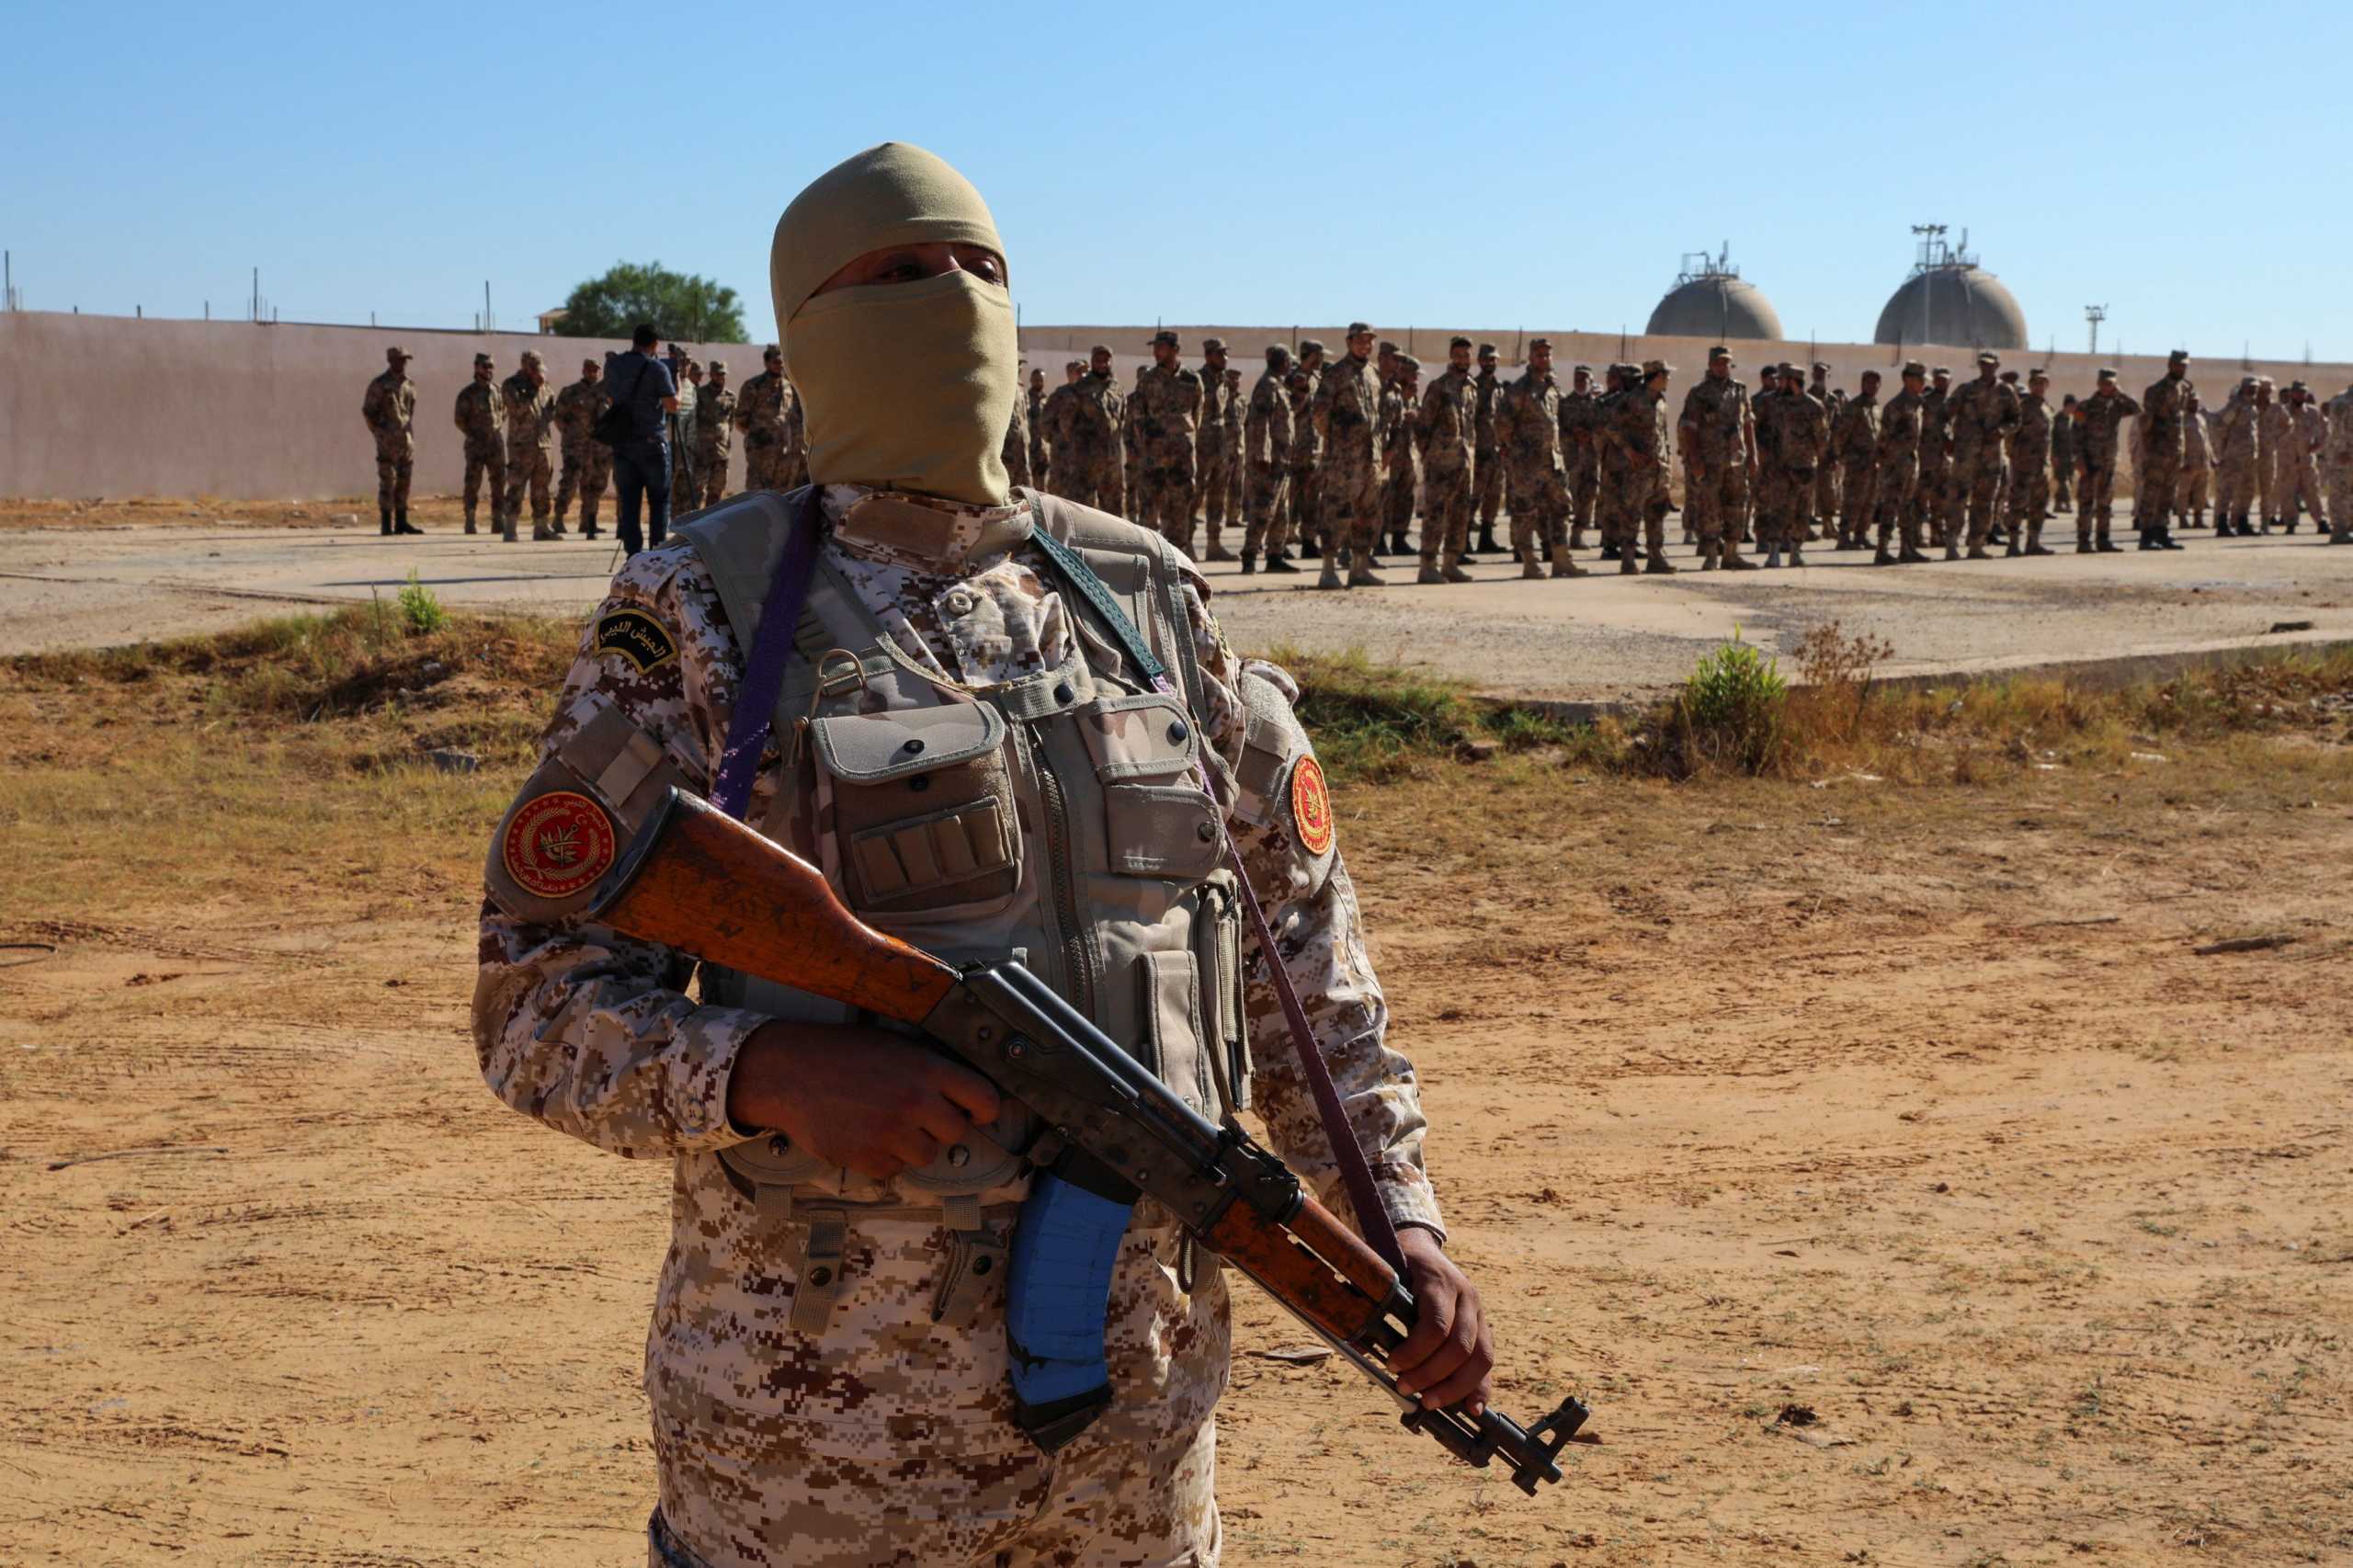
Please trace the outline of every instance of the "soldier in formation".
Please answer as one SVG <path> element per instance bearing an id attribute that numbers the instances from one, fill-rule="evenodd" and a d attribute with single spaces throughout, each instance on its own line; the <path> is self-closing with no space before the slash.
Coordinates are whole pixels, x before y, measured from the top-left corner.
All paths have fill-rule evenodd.
<path id="1" fill-rule="evenodd" d="M 1844 478 L 1840 450 L 1835 439 L 1825 450 L 1823 462 L 1817 472 L 1812 513 L 1824 530 L 1835 528 L 1843 515 L 1842 500 Z M 1812 364 L 1807 393 L 1822 404 L 1835 434 L 1844 410 L 1846 392 L 1833 389 L 1827 381 L 1831 369 L 1827 362 L 1816 361 Z M 1818 535 L 1810 528 L 1807 541 L 1812 543 Z"/>
<path id="2" fill-rule="evenodd" d="M 2076 469 L 2075 426 L 2073 415 L 2078 400 L 2074 393 L 2064 395 L 2052 422 L 2052 454 L 2053 512 L 2063 513 L 2074 510 L 2074 484 Z"/>
<path id="3" fill-rule="evenodd" d="M 2104 368 L 2097 372 L 2095 392 L 2079 401 L 2075 411 L 2077 449 L 2083 471 L 2076 517 L 2077 553 L 2115 552 L 2120 550 L 2109 538 L 2121 421 L 2140 415 L 2140 404 L 2120 391 L 2116 370 Z"/>
<path id="4" fill-rule="evenodd" d="M 1863 371 L 1857 396 L 1845 400 L 1832 421 L 1831 453 L 1842 476 L 1836 487 L 1840 503 L 1836 548 L 1840 551 L 1860 550 L 1868 541 L 1875 514 L 1875 477 L 1881 416 L 1877 394 L 1882 379 L 1877 370 Z"/>
<path id="5" fill-rule="evenodd" d="M 479 498 L 485 481 L 490 494 L 493 528 L 497 530 L 503 522 L 506 465 L 505 427 L 491 355 L 478 352 L 473 358 L 472 379 L 456 396 L 452 421 L 462 437 L 464 463 L 462 492 L 465 533 L 476 534 Z"/>
<path id="6" fill-rule="evenodd" d="M 2215 531 L 2251 537 L 2256 531 L 2251 518 L 2265 516 L 2260 499 L 2268 487 L 2258 481 L 2262 452 L 2257 376 L 2245 375 L 2213 419 L 2218 452 L 2214 520 Z"/>
<path id="7" fill-rule="evenodd" d="M 2289 533 L 2295 532 L 2300 508 L 2312 513 L 2316 532 L 2329 532 L 2329 517 L 2320 484 L 2318 460 L 2330 437 L 2325 417 L 2304 381 L 2295 381 L 2289 389 L 2290 426 L 2276 491 L 2283 521 Z"/>
<path id="8" fill-rule="evenodd" d="M 1574 465 L 1574 455 L 1567 444 L 1566 434 L 1573 426 L 1586 429 L 1592 451 L 1593 518 L 1599 535 L 1599 561 L 1622 562 L 1630 532 L 1628 460 L 1625 449 L 1612 437 L 1622 404 L 1638 383 L 1638 367 L 1615 362 L 1605 368 L 1602 388 L 1587 412 L 1573 413 L 1567 393 L 1563 395 L 1563 463 Z M 1569 540 L 1572 551 L 1582 543 L 1574 533 Z"/>
<path id="9" fill-rule="evenodd" d="M 763 349 L 763 371 L 746 381 L 735 400 L 733 426 L 744 437 L 746 490 L 785 490 L 795 487 L 791 483 L 796 457 L 793 434 L 797 425 L 799 399 L 784 371 L 780 348 L 772 343 Z"/>
<path id="10" fill-rule="evenodd" d="M 1496 410 L 1496 429 L 1503 458 L 1507 466 L 1512 543 L 1525 579 L 1541 578 L 1549 559 L 1552 576 L 1565 578 L 1586 574 L 1570 560 L 1565 526 L 1570 508 L 1563 449 L 1561 414 L 1562 394 L 1552 370 L 1552 344 L 1541 336 L 1529 342 L 1527 367 L 1522 376 L 1509 385 Z"/>
<path id="11" fill-rule="evenodd" d="M 1998 356 L 1989 351 L 1977 355 L 1978 378 L 1951 393 L 1945 407 L 1951 437 L 1948 482 L 1950 495 L 1945 559 L 1961 558 L 1960 545 L 1965 541 L 1968 560 L 1987 559 L 1986 544 L 2006 462 L 2006 444 L 2018 421 L 2018 396 L 1997 380 Z"/>
<path id="12" fill-rule="evenodd" d="M 1927 513 L 1920 488 L 1920 458 L 1927 389 L 1927 368 L 1917 360 L 1905 362 L 1901 369 L 1902 391 L 1881 410 L 1873 457 L 1875 529 L 1874 565 L 1912 564 L 1928 560 L 1922 548 L 1923 527 Z M 1891 540 L 1900 541 L 1900 553 L 1890 553 Z"/>
<path id="13" fill-rule="evenodd" d="M 2329 543 L 2333 545 L 2353 543 L 2353 384 L 2331 401 L 2325 411 L 2329 432 L 2325 452 L 2330 523 Z"/>
<path id="14" fill-rule="evenodd" d="M 1313 396 L 1310 413 L 1321 447 L 1319 461 L 1322 570 L 1317 587 L 1327 589 L 1384 585 L 1371 567 L 1379 524 L 1379 452 L 1381 389 L 1370 358 L 1375 335 L 1369 324 L 1353 323 L 1346 335 L 1347 353 L 1326 369 Z M 1346 580 L 1340 575 L 1338 553 L 1347 551 Z"/>
<path id="15" fill-rule="evenodd" d="M 2205 513 L 2211 498 L 2213 483 L 2213 454 L 2210 419 L 2200 397 L 2193 391 L 2188 397 L 2188 416 L 2185 423 L 2185 453 L 2181 494 L 2178 508 L 2185 528 L 2205 528 Z"/>
<path id="16" fill-rule="evenodd" d="M 2019 416 L 2009 440 L 2010 491 L 2006 554 L 2048 555 L 2055 553 L 2040 542 L 2043 526 L 2050 517 L 2051 436 L 2055 418 L 2047 398 L 2049 376 L 2039 367 L 2028 378 L 2026 393 L 2019 401 Z"/>
<path id="17" fill-rule="evenodd" d="M 1222 439 L 1225 448 L 1226 495 L 1224 510 L 1227 520 L 1237 527 L 1243 526 L 1245 488 L 1245 473 L 1242 455 L 1243 423 L 1246 408 L 1241 369 L 1229 363 L 1222 372 L 1228 394 L 1228 416 Z"/>
<path id="18" fill-rule="evenodd" d="M 1025 387 L 1024 416 L 1029 437 L 1028 454 L 1031 483 L 1042 491 L 1049 488 L 1050 469 L 1047 440 L 1042 420 L 1047 396 L 1044 369 L 1037 368 L 1030 370 Z"/>
<path id="19" fill-rule="evenodd" d="M 557 393 L 555 417 L 559 441 L 560 468 L 553 506 L 552 529 L 560 535 L 565 531 L 564 517 L 576 496 L 580 508 L 581 538 L 597 538 L 599 507 L 610 477 L 611 448 L 592 437 L 596 422 L 611 402 L 602 381 L 602 363 L 595 358 L 584 358 L 580 378 Z"/>
<path id="20" fill-rule="evenodd" d="M 1951 438 L 1949 406 L 1951 394 L 1950 371 L 1947 367 L 1936 366 L 1931 369 L 1929 386 L 1922 400 L 1922 427 L 1916 487 L 1927 521 L 1929 545 L 1946 547 L 1949 542 L 1950 503 L 1949 463 Z"/>
<path id="21" fill-rule="evenodd" d="M 1804 389 L 1804 374 L 1791 362 L 1779 366 L 1780 391 L 1765 402 L 1759 422 L 1759 444 L 1765 475 L 1758 508 L 1758 531 L 1768 551 L 1766 568 L 1780 568 L 1785 548 L 1790 567 L 1803 566 L 1802 546 L 1813 531 L 1811 515 L 1819 465 L 1829 443 L 1828 414 L 1822 403 Z"/>
<path id="22" fill-rule="evenodd" d="M 1562 397 L 1560 417 L 1564 471 L 1570 509 L 1568 548 L 1572 552 L 1586 548 L 1585 529 L 1597 526 L 1603 470 L 1602 431 L 1604 416 L 1600 394 L 1594 389 L 1590 367 L 1581 364 L 1572 368 L 1571 384 Z"/>
<path id="23" fill-rule="evenodd" d="M 1173 331 L 1162 330 L 1151 341 L 1153 363 L 1140 370 L 1137 387 L 1129 403 L 1132 421 L 1129 429 L 1130 463 L 1142 489 L 1131 519 L 1161 535 L 1191 557 L 1193 503 L 1197 476 L 1198 437 L 1207 397 L 1200 374 L 1179 363 L 1180 341 Z"/>
<path id="24" fill-rule="evenodd" d="M 1711 347 L 1707 369 L 1686 394 L 1677 426 L 1686 470 L 1685 511 L 1698 547 L 1702 570 L 1753 569 L 1756 563 L 1742 557 L 1739 547 L 1747 515 L 1751 483 L 1757 466 L 1754 415 L 1746 385 L 1733 377 L 1734 363 L 1727 346 Z"/>
<path id="25" fill-rule="evenodd" d="M 2171 536 L 2171 527 L 2181 494 L 2188 423 L 2194 415 L 2194 387 L 2187 376 L 2188 355 L 2177 349 L 2169 357 L 2166 373 L 2144 392 L 2138 427 L 2140 461 L 2135 477 L 2135 524 L 2141 551 L 2181 549 Z"/>
<path id="26" fill-rule="evenodd" d="M 698 388 L 695 416 L 693 468 L 701 490 L 699 503 L 690 497 L 689 510 L 696 504 L 705 507 L 718 505 L 729 493 L 728 477 L 738 398 L 729 388 L 729 373 L 724 363 L 713 358 L 708 365 L 705 383 Z"/>
<path id="27" fill-rule="evenodd" d="M 1389 379 L 1381 393 L 1381 526 L 1392 552 L 1403 555 L 1410 551 L 1409 538 L 1422 471 L 1420 458 L 1419 359 L 1412 355 L 1396 354 L 1392 357 Z"/>
<path id="28" fill-rule="evenodd" d="M 1295 574 L 1298 569 L 1287 547 L 1290 517 L 1287 504 L 1294 429 L 1293 401 L 1287 385 L 1294 363 L 1289 348 L 1273 344 L 1265 349 L 1265 369 L 1251 391 L 1245 419 L 1244 450 L 1248 474 L 1245 510 L 1246 524 L 1241 567 L 1245 575 L 1256 572 L 1262 558 L 1269 573 Z"/>
<path id="29" fill-rule="evenodd" d="M 1471 581 L 1461 563 L 1469 547 L 1471 520 L 1479 480 L 1477 453 L 1479 388 L 1472 373 L 1472 346 L 1469 337 L 1456 336 L 1449 341 L 1448 368 L 1430 382 L 1418 409 L 1418 437 L 1424 481 L 1419 584 Z"/>
<path id="30" fill-rule="evenodd" d="M 1285 384 L 1293 396 L 1294 437 L 1291 459 L 1290 493 L 1293 537 L 1300 541 L 1302 558 L 1313 560 L 1321 554 L 1322 517 L 1321 472 L 1324 445 L 1313 416 L 1315 397 L 1321 387 L 1326 365 L 1326 349 L 1319 340 L 1302 339 L 1299 347 L 1299 364 Z"/>
<path id="31" fill-rule="evenodd" d="M 414 424 L 416 390 L 405 372 L 412 356 L 396 345 L 386 349 L 387 369 L 369 382 L 363 399 L 362 415 L 375 446 L 381 535 L 422 533 L 409 522 L 407 512 L 415 455 Z"/>
<path id="32" fill-rule="evenodd" d="M 536 350 L 525 350 L 517 372 L 504 381 L 499 389 L 506 431 L 506 487 L 502 537 L 507 543 L 516 541 L 517 523 L 527 491 L 533 509 L 533 541 L 549 541 L 558 537 L 550 521 L 556 434 L 554 389 L 547 384 L 542 358 Z"/>
<path id="33" fill-rule="evenodd" d="M 1199 558 L 1211 562 L 1232 562 L 1237 558 L 1222 545 L 1222 535 L 1227 518 L 1233 463 L 1237 450 L 1240 413 L 1234 381 L 1229 379 L 1228 351 L 1222 338 L 1205 337 L 1202 344 L 1203 362 L 1198 374 L 1201 393 L 1195 465 L 1197 506 L 1187 519 L 1185 546 L 1189 555 L 1196 516 L 1206 528 L 1207 553 Z"/>
<path id="34" fill-rule="evenodd" d="M 669 358 L 676 391 L 677 407 L 667 414 L 668 436 L 672 454 L 673 518 L 696 508 L 702 492 L 702 482 L 697 460 L 697 436 L 703 370 L 699 363 L 685 354 L 680 345 L 671 344 Z"/>
<path id="35" fill-rule="evenodd" d="M 1496 407 L 1505 389 L 1498 373 L 1499 356 L 1495 344 L 1480 344 L 1476 356 L 1478 369 L 1474 381 L 1474 458 L 1478 536 L 1475 548 L 1482 552 L 1494 552 L 1501 548 L 1493 531 L 1503 505 L 1506 474 L 1498 441 L 1495 421 Z"/>

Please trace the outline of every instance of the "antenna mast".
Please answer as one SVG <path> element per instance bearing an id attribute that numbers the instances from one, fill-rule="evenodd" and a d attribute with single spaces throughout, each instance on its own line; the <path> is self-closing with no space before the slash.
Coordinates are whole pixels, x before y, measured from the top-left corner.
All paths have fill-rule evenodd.
<path id="1" fill-rule="evenodd" d="M 2085 306 L 2085 313 L 2089 324 L 2089 354 L 2097 359 L 2098 350 L 2099 325 L 2108 316 L 2108 308 L 2104 303 Z"/>

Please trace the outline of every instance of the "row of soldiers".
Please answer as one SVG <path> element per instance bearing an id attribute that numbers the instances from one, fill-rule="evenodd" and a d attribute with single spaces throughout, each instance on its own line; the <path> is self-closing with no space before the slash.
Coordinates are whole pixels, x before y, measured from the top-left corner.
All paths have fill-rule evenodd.
<path id="1" fill-rule="evenodd" d="M 1718 345 L 1672 423 L 1665 413 L 1674 368 L 1656 361 L 1608 366 L 1600 386 L 1583 365 L 1560 387 L 1548 338 L 1529 343 L 1525 373 L 1504 381 L 1495 345 L 1451 340 L 1447 368 L 1423 391 L 1419 361 L 1355 323 L 1344 358 L 1329 364 L 1320 342 L 1267 348 L 1265 370 L 1245 400 L 1221 340 L 1205 339 L 1200 371 L 1181 366 L 1176 334 L 1160 332 L 1131 391 L 1116 388 L 1108 346 L 1065 366 L 1065 384 L 1049 396 L 1037 370 L 1006 440 L 1006 462 L 1042 487 L 1133 517 L 1190 552 L 1206 520 L 1210 560 L 1232 560 L 1220 537 L 1229 518 L 1244 522 L 1243 571 L 1297 572 L 1290 543 L 1324 562 L 1321 585 L 1376 585 L 1377 545 L 1403 554 L 1418 513 L 1422 583 L 1461 581 L 1506 510 L 1523 576 L 1575 577 L 1588 527 L 1620 573 L 1671 574 L 1664 551 L 1670 454 L 1680 453 L 1685 542 L 1698 544 L 1702 570 L 1803 565 L 1803 545 L 1834 537 L 1837 550 L 1874 549 L 1874 563 L 1986 558 L 1995 546 L 2012 555 L 2049 555 L 2043 524 L 2075 508 L 2077 553 L 2112 552 L 2113 500 L 2126 420 L 2133 421 L 2134 526 L 2142 550 L 2179 549 L 2172 528 L 2201 526 L 2211 493 L 2219 525 L 2243 534 L 2296 528 L 2300 506 L 2329 530 L 2330 543 L 2353 541 L 2353 388 L 2325 408 L 2300 381 L 2276 401 L 2269 379 L 2248 375 L 2219 412 L 2202 409 L 2181 351 L 2137 402 L 2103 369 L 2093 393 L 2051 404 L 2047 371 L 2003 371 L 1997 354 L 1979 354 L 1976 379 L 1956 387 L 1949 368 L 1905 362 L 1899 392 L 1881 404 L 1881 374 L 1868 370 L 1856 395 L 1827 385 L 1828 366 L 1770 365 L 1756 392 L 1735 378 L 1730 349 Z"/>
<path id="2" fill-rule="evenodd" d="M 490 494 L 492 529 L 512 543 L 528 495 L 535 541 L 564 536 L 566 514 L 577 498 L 583 537 L 597 538 L 601 502 L 611 478 L 611 449 L 593 437 L 598 418 L 611 403 L 599 358 L 583 358 L 580 378 L 559 391 L 549 384 L 541 354 L 526 349 L 516 372 L 498 381 L 491 355 L 476 353 L 471 380 L 457 394 L 451 417 L 462 438 L 464 532 L 475 534 L 483 490 Z M 764 350 L 764 371 L 733 392 L 726 366 L 715 358 L 704 365 L 673 343 L 669 353 L 679 408 L 665 416 L 674 494 L 679 511 L 715 504 L 728 493 L 728 471 L 735 435 L 744 437 L 746 489 L 790 489 L 807 482 L 805 427 L 801 403 L 775 345 Z M 405 370 L 413 356 L 397 346 L 386 350 L 387 369 L 368 386 L 361 413 L 376 446 L 381 533 L 420 534 L 409 519 L 416 392 Z"/>

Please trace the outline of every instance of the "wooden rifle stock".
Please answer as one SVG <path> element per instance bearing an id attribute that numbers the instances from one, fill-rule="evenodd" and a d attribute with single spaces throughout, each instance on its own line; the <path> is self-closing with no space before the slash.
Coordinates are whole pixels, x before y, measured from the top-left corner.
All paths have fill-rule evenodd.
<path id="1" fill-rule="evenodd" d="M 673 790 L 597 892 L 585 918 L 629 936 L 669 947 L 701 959 L 915 1025 L 925 1019 L 960 979 L 954 968 L 861 922 L 841 903 L 819 870 L 701 800 Z"/>

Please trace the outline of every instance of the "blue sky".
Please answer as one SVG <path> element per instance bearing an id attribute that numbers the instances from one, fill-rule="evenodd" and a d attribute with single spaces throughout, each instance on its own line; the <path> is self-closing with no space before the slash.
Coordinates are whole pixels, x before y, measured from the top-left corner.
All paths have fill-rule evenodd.
<path id="1" fill-rule="evenodd" d="M 858 147 L 892 137 L 920 142 L 960 165 L 994 203 L 1027 322 L 1374 322 L 1639 330 L 1684 253 L 1724 242 L 1797 337 L 1863 339 L 1910 262 L 1914 222 L 1949 223 L 2023 301 L 2035 343 L 2083 347 L 2086 301 L 2109 305 L 2104 345 L 2353 359 L 2353 315 L 2330 257 L 2353 250 L 2353 208 L 2325 124 L 2353 48 L 2353 6 L 2286 4 L 2248 23 L 2212 5 L 1669 6 L 1189 4 L 982 7 L 967 5 L 96 6 L 34 0 L 10 8 L 11 90 L 0 100 L 0 232 L 28 308 L 241 315 L 251 265 L 285 318 L 469 326 L 488 278 L 502 325 L 517 326 L 616 259 L 655 259 L 734 285 L 756 335 L 768 332 L 765 254 L 776 213 L 804 180 Z"/>

